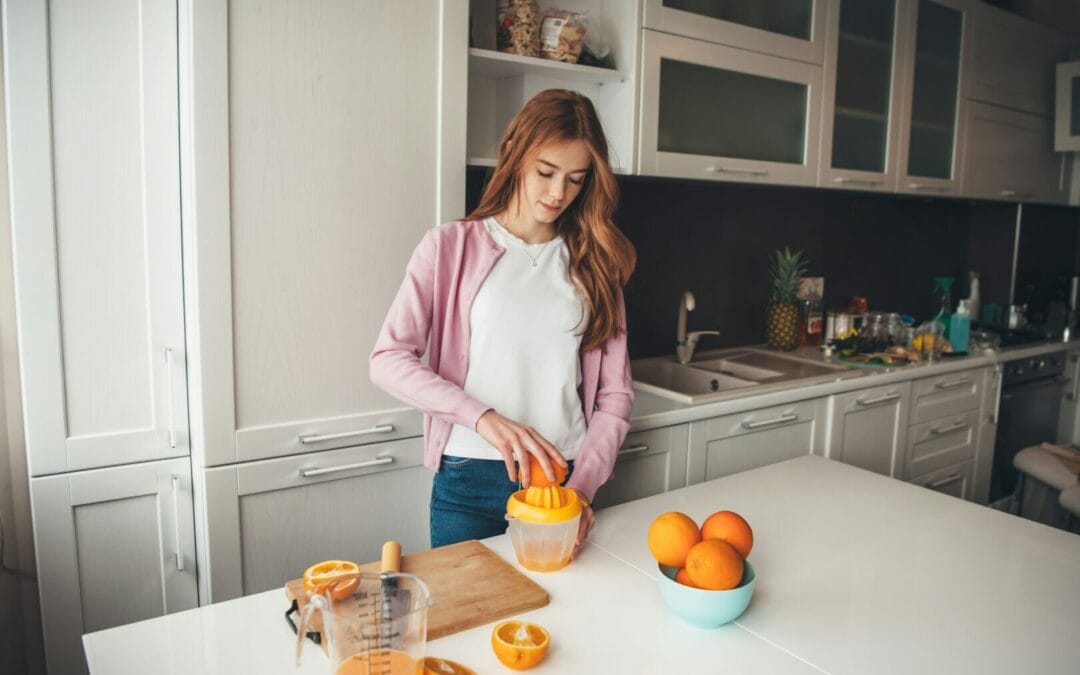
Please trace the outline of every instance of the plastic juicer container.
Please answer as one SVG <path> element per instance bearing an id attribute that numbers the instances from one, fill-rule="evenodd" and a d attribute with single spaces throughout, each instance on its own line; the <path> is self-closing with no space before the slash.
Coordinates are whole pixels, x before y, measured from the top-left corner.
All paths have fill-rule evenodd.
<path id="1" fill-rule="evenodd" d="M 543 487 L 531 487 L 513 493 L 508 500 L 506 517 L 509 522 L 509 533 L 518 562 L 527 569 L 534 571 L 554 571 L 567 566 L 576 540 L 582 507 L 576 492 L 560 486 L 555 485 Z"/>

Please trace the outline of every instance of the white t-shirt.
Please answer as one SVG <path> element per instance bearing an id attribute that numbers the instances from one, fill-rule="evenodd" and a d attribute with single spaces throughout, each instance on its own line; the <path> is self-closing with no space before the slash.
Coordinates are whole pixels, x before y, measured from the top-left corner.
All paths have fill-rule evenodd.
<path id="1" fill-rule="evenodd" d="M 585 320 L 585 305 L 569 275 L 569 252 L 561 236 L 543 244 L 529 244 L 511 234 L 490 216 L 484 222 L 495 242 L 506 249 L 477 292 L 470 311 L 469 364 L 463 390 L 510 419 L 533 427 L 568 459 L 576 458 L 587 429 L 578 392 L 581 378 L 579 349 Z M 454 456 L 502 460 L 502 456 L 474 430 L 454 424 L 444 454 Z"/>

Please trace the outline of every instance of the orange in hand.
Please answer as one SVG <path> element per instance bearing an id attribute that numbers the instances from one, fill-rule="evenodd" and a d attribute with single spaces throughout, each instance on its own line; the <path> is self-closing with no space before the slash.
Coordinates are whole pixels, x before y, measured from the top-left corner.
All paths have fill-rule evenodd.
<path id="1" fill-rule="evenodd" d="M 491 636 L 492 647 L 499 661 L 508 667 L 517 670 L 529 669 L 541 662 L 545 656 L 550 642 L 550 637 L 545 629 L 535 624 L 517 621 L 505 621 L 495 626 Z"/>
<path id="2" fill-rule="evenodd" d="M 701 532 L 695 522 L 688 516 L 680 512 L 667 512 L 657 517 L 650 526 L 647 537 L 649 549 L 655 559 L 662 565 L 678 568 L 684 566 L 688 554 L 692 547 L 700 542 L 702 538 Z"/>
<path id="3" fill-rule="evenodd" d="M 742 556 L 728 543 L 719 539 L 707 539 L 695 545 L 689 552 L 686 559 L 686 571 L 691 582 L 698 587 L 710 590 L 728 590 L 736 587 L 742 579 L 744 564 Z"/>
<path id="4" fill-rule="evenodd" d="M 553 460 L 551 461 L 552 467 L 555 473 L 555 481 L 550 480 L 545 473 L 541 464 L 535 455 L 530 454 L 530 480 L 529 487 L 546 487 L 554 485 L 561 485 L 566 478 L 567 474 L 567 467 L 560 465 Z"/>
<path id="5" fill-rule="evenodd" d="M 729 543 L 744 558 L 748 557 L 753 545 L 753 532 L 746 520 L 733 511 L 725 510 L 711 514 L 702 524 L 701 531 L 703 540 L 719 539 Z"/>

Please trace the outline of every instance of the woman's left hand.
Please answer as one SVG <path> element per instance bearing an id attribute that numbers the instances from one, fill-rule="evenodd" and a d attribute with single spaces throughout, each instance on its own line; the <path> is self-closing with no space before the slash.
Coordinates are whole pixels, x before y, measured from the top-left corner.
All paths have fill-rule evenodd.
<path id="1" fill-rule="evenodd" d="M 574 489 L 582 503 L 582 510 L 577 537 L 574 548 L 571 554 L 571 560 L 576 558 L 584 544 L 584 543 L 595 524 L 595 517 L 594 512 L 589 501 L 580 490 Z"/>

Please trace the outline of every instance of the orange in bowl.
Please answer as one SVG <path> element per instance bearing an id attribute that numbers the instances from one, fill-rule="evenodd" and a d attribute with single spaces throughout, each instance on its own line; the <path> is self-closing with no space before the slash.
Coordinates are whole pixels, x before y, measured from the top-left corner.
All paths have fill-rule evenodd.
<path id="1" fill-rule="evenodd" d="M 703 540 L 718 539 L 725 541 L 735 548 L 744 559 L 748 557 L 753 545 L 753 532 L 746 520 L 736 512 L 724 510 L 713 513 L 703 523 L 701 529 Z"/>
<path id="2" fill-rule="evenodd" d="M 692 547 L 700 542 L 702 538 L 701 532 L 693 519 L 681 512 L 667 512 L 657 517 L 650 526 L 647 535 L 648 547 L 654 558 L 664 566 L 679 568 L 685 565 L 687 555 Z"/>
<path id="3" fill-rule="evenodd" d="M 359 583 L 358 579 L 354 578 L 346 580 L 342 578 L 359 573 L 359 569 L 357 564 L 350 561 L 338 560 L 327 560 L 310 566 L 303 574 L 303 580 L 305 589 L 319 593 L 329 590 L 332 599 L 340 601 L 346 598 L 355 590 Z"/>
<path id="4" fill-rule="evenodd" d="M 686 557 L 686 574 L 695 587 L 710 590 L 728 590 L 738 585 L 743 575 L 744 561 L 735 548 L 726 542 L 718 539 L 706 539 L 693 546 Z"/>
<path id="5" fill-rule="evenodd" d="M 512 620 L 499 623 L 493 629 L 491 640 L 493 649 L 500 662 L 513 670 L 523 670 L 535 666 L 545 658 L 550 642 L 550 636 L 544 628 L 536 624 Z"/>

